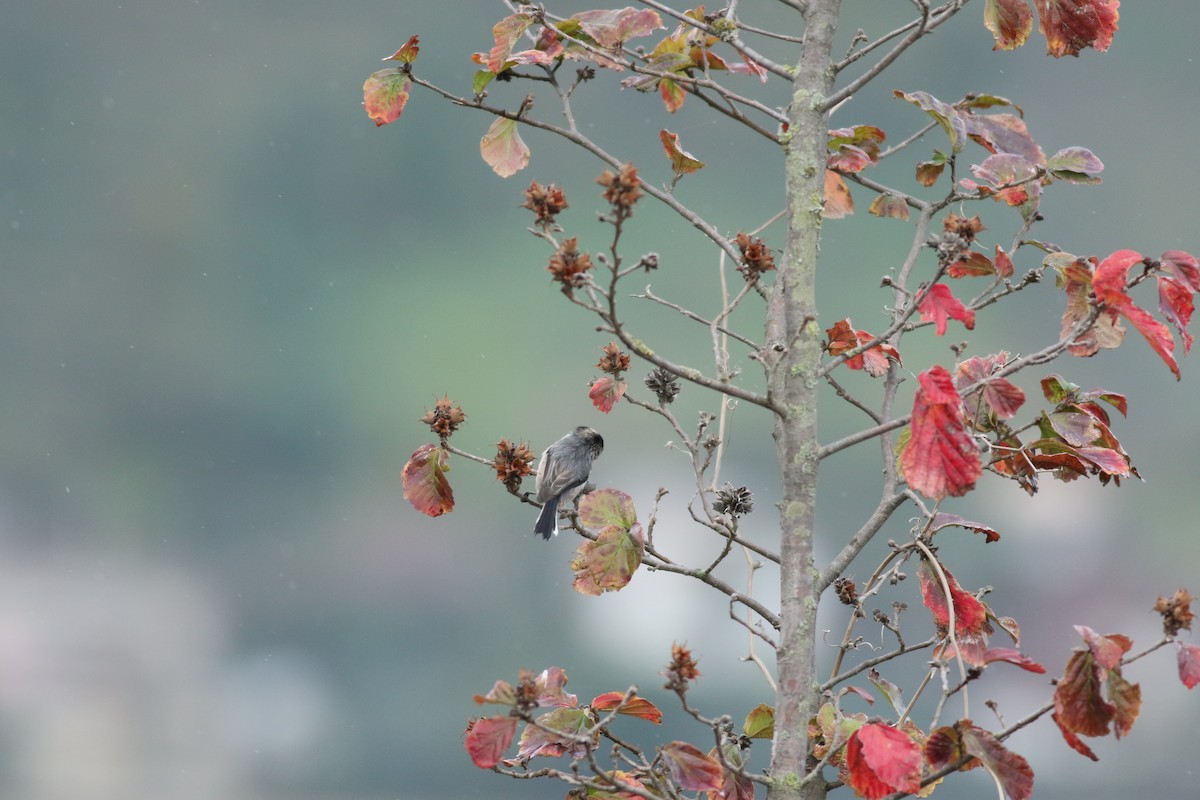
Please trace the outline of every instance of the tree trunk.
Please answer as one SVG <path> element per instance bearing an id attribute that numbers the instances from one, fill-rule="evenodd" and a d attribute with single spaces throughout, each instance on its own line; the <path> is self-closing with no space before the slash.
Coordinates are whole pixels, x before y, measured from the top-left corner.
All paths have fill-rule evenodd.
<path id="1" fill-rule="evenodd" d="M 813 549 L 819 447 L 816 412 L 821 358 L 821 330 L 816 317 L 815 280 L 822 215 L 827 133 L 825 102 L 833 82 L 832 47 L 840 11 L 840 0 L 809 0 L 802 49 L 794 80 L 785 153 L 785 170 L 788 229 L 783 258 L 768 311 L 767 343 L 780 349 L 769 378 L 771 397 L 781 409 L 774 431 L 778 464 L 782 479 L 781 524 L 781 627 L 777 657 L 778 692 L 775 707 L 775 732 L 770 769 L 770 800 L 822 800 L 826 793 L 822 779 L 803 784 L 809 753 L 807 729 L 820 701 L 815 667 L 817 599 Z"/>

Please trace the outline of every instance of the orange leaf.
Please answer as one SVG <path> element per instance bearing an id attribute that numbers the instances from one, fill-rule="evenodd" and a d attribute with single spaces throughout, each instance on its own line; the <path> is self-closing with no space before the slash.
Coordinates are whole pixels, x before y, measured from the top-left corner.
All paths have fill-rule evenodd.
<path id="1" fill-rule="evenodd" d="M 593 710 L 600 711 L 607 711 L 617 708 L 619 714 L 631 716 L 650 721 L 656 724 L 662 724 L 662 712 L 652 702 L 640 697 L 633 697 L 623 703 L 624 693 L 614 691 L 605 693 L 593 699 L 590 705 Z"/>
<path id="2" fill-rule="evenodd" d="M 419 37 L 414 34 L 403 46 L 392 55 L 382 59 L 383 61 L 392 60 L 409 64 L 413 63 L 416 59 L 420 48 L 418 47 Z"/>
<path id="3" fill-rule="evenodd" d="M 829 219 L 840 219 L 853 213 L 854 209 L 853 199 L 843 178 L 835 172 L 827 169 L 825 173 L 824 190 L 824 218 Z"/>

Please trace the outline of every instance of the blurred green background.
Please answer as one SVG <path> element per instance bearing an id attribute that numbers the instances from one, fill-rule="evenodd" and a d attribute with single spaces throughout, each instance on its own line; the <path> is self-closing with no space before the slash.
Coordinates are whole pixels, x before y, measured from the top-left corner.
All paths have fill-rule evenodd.
<path id="1" fill-rule="evenodd" d="M 455 461 L 459 509 L 436 521 L 415 514 L 400 495 L 399 467 L 428 434 L 416 420 L 445 392 L 470 414 L 455 444 L 488 456 L 501 436 L 542 447 L 581 421 L 599 427 L 609 446 L 592 479 L 630 491 L 644 516 L 659 485 L 673 489 L 661 508 L 660 540 L 701 564 L 719 549 L 685 522 L 686 470 L 662 424 L 626 404 L 604 418 L 586 400 L 603 336 L 548 283 L 545 246 L 526 233 L 520 193 L 530 179 L 564 184 L 573 207 L 561 220 L 592 251 L 604 246 L 594 159 L 534 131 L 531 168 L 504 182 L 477 157 L 487 119 L 417 89 L 401 122 L 378 131 L 361 110 L 361 81 L 414 32 L 422 37 L 418 74 L 467 94 L 471 51 L 486 50 L 504 4 L 484 2 L 38 2 L 8 6 L 0 32 L 0 375 L 0 796 L 22 800 L 561 797 L 563 786 L 506 780 L 470 767 L 460 739 L 475 694 L 524 668 L 563 665 L 581 699 L 638 683 L 674 721 L 657 735 L 708 743 L 657 690 L 671 641 L 688 641 L 702 660 L 695 700 L 707 713 L 741 715 L 770 696 L 722 602 L 671 576 L 641 575 L 620 595 L 583 599 L 570 589 L 571 540 L 531 541 L 532 510 L 505 497 L 485 469 Z M 1198 5 L 1184 1 L 1126 6 L 1112 51 L 1052 62 L 1036 40 L 1017 53 L 993 53 L 977 2 L 835 115 L 834 125 L 879 124 L 897 141 L 927 119 L 890 91 L 923 89 L 950 101 L 969 91 L 1008 95 L 1025 109 L 1032 133 L 1048 152 L 1087 145 L 1107 164 L 1100 187 L 1053 186 L 1037 235 L 1076 253 L 1200 248 L 1194 204 Z M 1076 640 L 1072 624 L 1129 634 L 1142 647 L 1159 637 L 1153 599 L 1185 584 L 1198 591 L 1196 365 L 1185 360 L 1180 384 L 1134 333 L 1121 351 L 1053 367 L 1077 383 L 1127 392 L 1132 414 L 1114 425 L 1147 482 L 1114 487 L 1048 485 L 1036 499 L 995 480 L 946 509 L 999 528 L 1002 542 L 944 533 L 943 553 L 965 586 L 995 585 L 991 606 L 1023 622 L 1024 650 L 1058 674 Z M 668 126 L 709 168 L 682 181 L 677 194 L 725 232 L 755 228 L 780 208 L 779 162 L 774 148 L 715 120 L 694 101 L 670 118 L 655 97 L 621 92 L 605 73 L 575 97 L 580 126 L 655 182 L 670 180 L 656 132 Z M 1069 751 L 1047 720 L 1010 740 L 1033 764 L 1042 798 L 1186 797 L 1194 793 L 1196 696 L 1180 687 L 1169 651 L 1128 671 L 1144 687 L 1145 711 L 1127 742 L 1097 741 L 1098 766 Z M 880 276 L 902 259 L 909 227 L 863 214 L 870 198 L 856 192 L 861 214 L 828 225 L 821 285 L 824 323 L 849 315 L 861 328 L 882 328 Z M 653 288 L 708 315 L 717 307 L 715 255 L 686 226 L 644 201 L 628 229 L 626 256 L 661 253 Z M 747 524 L 770 542 L 776 490 L 768 420 L 750 408 L 734 413 L 722 477 L 754 489 L 759 509 Z M 820 512 L 825 557 L 874 504 L 878 449 L 864 444 L 829 462 Z M 1030 351 L 1057 334 L 1062 298 L 1047 284 L 981 317 L 969 352 Z M 633 330 L 676 360 L 704 365 L 708 335 L 659 309 L 627 301 Z M 994 723 L 981 702 L 991 696 L 1011 723 L 1049 696 L 1045 678 L 995 669 L 972 695 L 976 720 Z M 847 1 L 844 41 L 860 26 L 875 36 L 907 19 L 910 2 Z M 913 341 L 905 362 L 915 373 L 969 334 L 954 326 L 946 341 Z M 942 140 L 934 134 L 880 174 L 898 182 Z M 791 24 L 780 3 L 742 3 L 742 16 L 765 26 Z M 832 408 L 821 420 L 826 441 L 860 428 L 866 418 Z M 994 242 L 1010 240 L 1017 216 L 992 206 L 979 208 Z M 900 586 L 912 641 L 928 634 L 912 580 Z M 990 796 L 990 781 L 974 773 L 939 789 L 940 797 Z M 782 106 L 787 87 L 739 77 L 738 88 Z M 676 410 L 687 426 L 714 399 L 686 388 Z M 527 87 L 495 83 L 492 100 L 517 106 Z M 737 321 L 756 337 L 757 307 L 748 302 Z M 880 538 L 906 535 L 905 511 Z M 764 569 L 756 586 L 769 602 L 773 575 Z M 833 608 L 827 618 L 835 642 L 845 622 Z M 845 383 L 869 396 L 868 380 L 847 373 Z M 726 576 L 743 586 L 745 568 L 732 564 Z M 1041 372 L 1021 379 L 1033 400 Z M 757 365 L 734 352 L 752 383 Z M 558 119 L 544 98 L 534 112 Z"/>

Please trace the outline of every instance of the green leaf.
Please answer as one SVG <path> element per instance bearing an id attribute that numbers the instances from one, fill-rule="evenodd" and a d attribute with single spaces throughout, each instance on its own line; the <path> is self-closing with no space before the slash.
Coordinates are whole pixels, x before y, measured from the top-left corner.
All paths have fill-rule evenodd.
<path id="1" fill-rule="evenodd" d="M 952 153 L 957 154 L 962 150 L 967 139 L 966 125 L 961 114 L 952 106 L 943 102 L 923 91 L 908 93 L 896 90 L 893 95 L 916 105 L 935 119 L 947 134 L 950 140 Z"/>
<path id="2" fill-rule="evenodd" d="M 749 712 L 744 721 L 743 728 L 745 735 L 752 739 L 772 739 L 774 735 L 774 708 L 765 704 L 760 704 Z"/>
<path id="3" fill-rule="evenodd" d="M 636 510 L 631 496 L 616 489 L 605 489 L 591 492 L 581 499 L 579 506 L 579 521 L 588 529 L 597 530 L 610 526 L 616 526 L 626 530 L 631 529 L 637 522 Z"/>

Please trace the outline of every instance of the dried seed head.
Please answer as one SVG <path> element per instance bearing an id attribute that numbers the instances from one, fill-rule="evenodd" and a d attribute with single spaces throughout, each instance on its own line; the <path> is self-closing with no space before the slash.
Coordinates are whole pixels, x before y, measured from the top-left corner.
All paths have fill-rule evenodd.
<path id="1" fill-rule="evenodd" d="M 459 426 L 465 421 L 465 412 L 458 406 L 454 406 L 447 395 L 435 402 L 435 406 L 433 410 L 427 412 L 421 419 L 443 442 L 456 431 Z"/>
<path id="2" fill-rule="evenodd" d="M 681 389 L 677 376 L 660 367 L 656 367 L 645 377 L 645 384 L 657 397 L 660 403 L 664 405 L 671 403 L 679 393 Z"/>
<path id="3" fill-rule="evenodd" d="M 532 474 L 531 463 L 535 456 L 525 443 L 513 444 L 503 438 L 497 445 L 497 454 L 493 462 L 497 479 L 503 483 L 509 492 L 514 494 L 518 493 L 523 477 Z"/>

